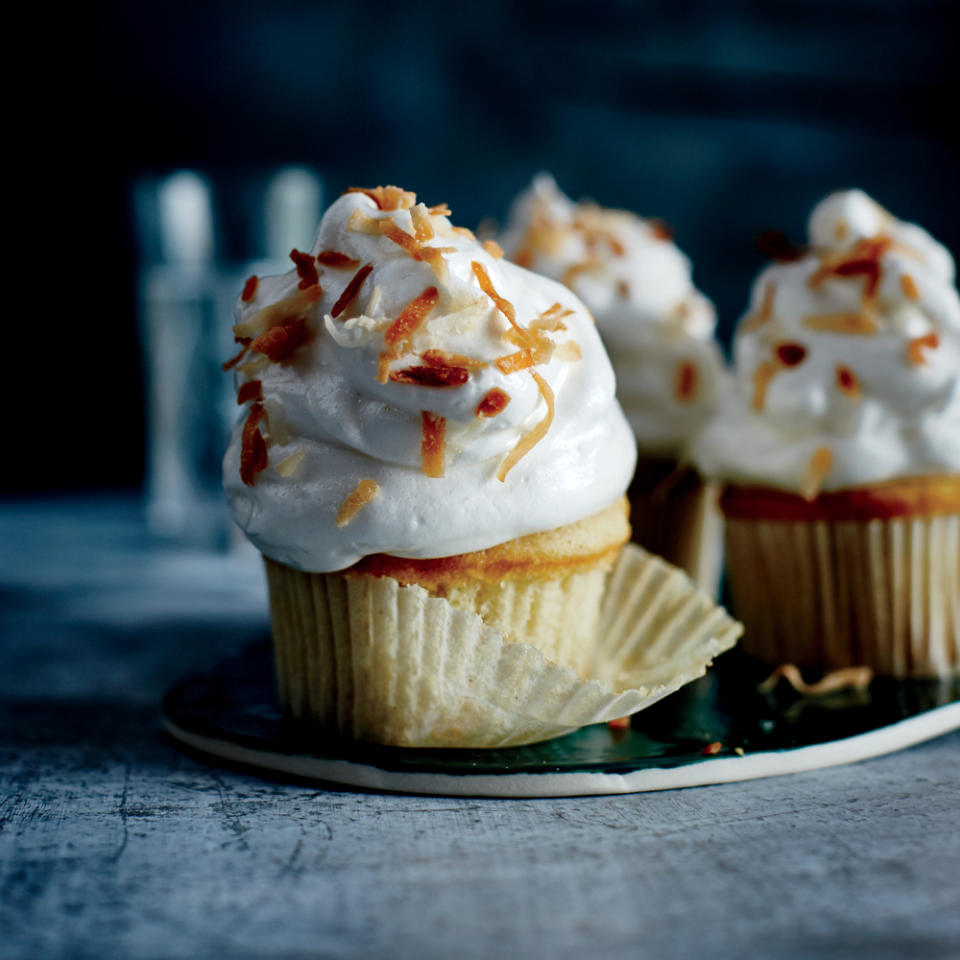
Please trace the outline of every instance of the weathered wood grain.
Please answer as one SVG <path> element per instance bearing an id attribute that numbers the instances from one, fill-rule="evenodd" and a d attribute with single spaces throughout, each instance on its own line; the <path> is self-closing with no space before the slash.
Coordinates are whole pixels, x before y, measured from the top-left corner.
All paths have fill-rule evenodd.
<path id="1" fill-rule="evenodd" d="M 157 698 L 177 674 L 263 629 L 263 612 L 236 604 L 222 584 L 221 610 L 196 613 L 202 578 L 193 569 L 193 587 L 135 534 L 135 517 L 127 514 L 127 554 L 103 544 L 96 554 L 116 572 L 115 587 L 85 572 L 27 575 L 8 555 L 0 560 L 0 786 L 0 957 L 415 957 L 419 958 L 556 957 L 954 957 L 960 931 L 960 734 L 860 765 L 751 783 L 619 797 L 508 801 L 386 796 L 263 780 L 239 771 L 209 766 L 184 753 L 158 731 Z M 116 597 L 131 590 L 129 608 Z M 0 520 L 0 536 L 14 520 Z"/>

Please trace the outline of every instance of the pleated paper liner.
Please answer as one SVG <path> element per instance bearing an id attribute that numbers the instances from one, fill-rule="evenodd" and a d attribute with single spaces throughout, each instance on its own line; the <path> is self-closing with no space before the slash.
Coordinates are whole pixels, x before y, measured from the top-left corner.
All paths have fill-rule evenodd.
<path id="1" fill-rule="evenodd" d="M 388 578 L 306 574 L 267 560 L 280 701 L 295 718 L 315 722 L 346 737 L 388 745 L 430 747 L 501 747 L 528 744 L 559 736 L 589 724 L 612 720 L 642 710 L 704 673 L 713 658 L 734 644 L 743 628 L 675 568 L 630 543 L 608 577 L 592 660 L 582 677 L 571 665 L 552 662 L 531 644 L 510 641 L 474 613 L 457 609 L 418 586 L 402 586 Z"/>
<path id="2" fill-rule="evenodd" d="M 860 665 L 872 666 L 878 673 L 901 678 L 947 676 L 960 672 L 960 514 L 848 521 L 796 521 L 726 518 L 726 548 L 728 572 L 736 613 L 745 623 L 744 650 L 772 664 L 792 663 L 829 669 Z"/>
<path id="3" fill-rule="evenodd" d="M 719 485 L 703 480 L 693 468 L 679 464 L 675 459 L 640 457 L 635 477 L 628 491 L 631 508 L 630 518 L 634 541 L 649 551 L 686 571 L 698 586 L 713 597 L 718 596 L 722 566 L 723 534 L 723 517 L 718 505 Z"/>
<path id="4" fill-rule="evenodd" d="M 538 649 L 549 660 L 570 666 L 583 675 L 591 668 L 592 655 L 600 623 L 602 602 L 612 561 L 601 561 L 592 569 L 552 579 L 492 580 L 479 580 L 449 585 L 432 593 L 447 599 L 454 608 L 482 614 L 485 624 L 501 631 L 512 640 L 526 642 Z"/>

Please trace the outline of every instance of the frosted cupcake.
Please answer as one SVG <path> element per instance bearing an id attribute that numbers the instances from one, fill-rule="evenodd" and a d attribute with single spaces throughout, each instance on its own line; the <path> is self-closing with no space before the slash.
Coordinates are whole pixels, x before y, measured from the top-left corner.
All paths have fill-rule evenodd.
<path id="1" fill-rule="evenodd" d="M 224 459 L 224 483 L 234 518 L 266 558 L 280 693 L 287 710 L 353 737 L 407 745 L 493 745 L 542 738 L 606 716 L 568 711 L 559 725 L 523 727 L 513 708 L 532 697 L 540 713 L 565 710 L 561 687 L 575 700 L 595 663 L 608 580 L 630 533 L 624 497 L 636 457 L 630 429 L 614 397 L 614 376 L 587 311 L 568 288 L 502 260 L 499 248 L 450 223 L 446 207 L 427 208 L 408 192 L 391 187 L 347 192 L 327 210 L 310 253 L 292 252 L 296 269 L 281 277 L 250 278 L 236 313 L 238 402 L 248 405 Z"/>
<path id="2" fill-rule="evenodd" d="M 695 460 L 705 473 L 728 483 L 723 498 L 728 570 L 737 611 L 746 623 L 745 648 L 773 663 L 789 662 L 831 668 L 862 664 L 896 676 L 946 675 L 960 670 L 960 310 L 951 255 L 919 226 L 899 221 L 861 191 L 832 193 L 813 210 L 809 224 L 810 245 L 760 273 L 735 338 L 736 389 L 694 446 Z"/>
<path id="3" fill-rule="evenodd" d="M 634 538 L 642 545 L 685 569 L 707 592 L 716 593 L 720 571 L 721 532 L 715 491 L 688 465 L 686 451 L 690 440 L 718 406 L 725 381 L 723 361 L 714 337 L 716 317 L 712 303 L 693 286 L 690 261 L 672 241 L 669 229 L 660 221 L 642 219 L 634 214 L 569 200 L 549 175 L 540 174 L 514 204 L 501 242 L 508 258 L 565 284 L 579 296 L 592 312 L 615 369 L 618 395 L 639 446 L 638 468 L 629 492 Z"/>

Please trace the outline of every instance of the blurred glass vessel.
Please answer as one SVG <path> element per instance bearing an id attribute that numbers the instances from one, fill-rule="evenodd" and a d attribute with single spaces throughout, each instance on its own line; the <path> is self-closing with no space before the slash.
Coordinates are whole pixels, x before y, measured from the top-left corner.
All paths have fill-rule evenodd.
<path id="1" fill-rule="evenodd" d="M 232 378 L 222 371 L 222 362 L 236 351 L 231 330 L 233 305 L 247 275 L 282 272 L 289 267 L 288 254 L 293 247 L 309 248 L 322 205 L 322 180 L 306 167 L 285 167 L 263 176 L 213 177 L 185 169 L 165 176 L 144 178 L 134 186 L 134 205 L 141 262 L 139 285 L 139 327 L 142 347 L 147 415 L 146 509 L 150 528 L 159 535 L 193 546 L 224 549 L 235 541 L 221 491 L 221 460 L 237 410 Z"/>

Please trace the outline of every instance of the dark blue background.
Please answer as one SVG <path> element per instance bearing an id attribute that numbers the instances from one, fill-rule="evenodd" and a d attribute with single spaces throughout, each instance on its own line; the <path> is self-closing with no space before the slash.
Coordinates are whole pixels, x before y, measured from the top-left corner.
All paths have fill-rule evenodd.
<path id="1" fill-rule="evenodd" d="M 186 166 L 211 171 L 221 184 L 285 162 L 309 162 L 325 176 L 329 198 L 350 184 L 400 183 L 431 202 L 448 201 L 461 225 L 499 215 L 537 169 L 550 168 L 568 193 L 664 218 L 676 226 L 678 242 L 694 259 L 696 280 L 719 306 L 722 335 L 729 335 L 760 262 L 751 242 L 759 230 L 778 226 L 800 240 L 806 215 L 817 198 L 836 187 L 860 185 L 898 215 L 918 221 L 958 253 L 957 33 L 960 4 L 905 0 L 808 0 L 790 3 L 653 0 L 649 2 L 426 4 L 401 3 L 198 2 L 106 3 L 75 10 L 57 49 L 57 93 L 39 104 L 38 152 L 51 212 L 28 237 L 42 248 L 71 226 L 72 264 L 100 278 L 88 296 L 71 300 L 71 314 L 97 341 L 78 366 L 76 344 L 68 336 L 46 346 L 54 383 L 73 388 L 81 375 L 83 407 L 95 429 L 65 430 L 53 447 L 26 431 L 21 439 L 21 466 L 3 477 L 7 491 L 136 485 L 142 480 L 143 412 L 134 312 L 135 253 L 129 205 L 130 186 L 139 175 Z"/>

